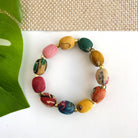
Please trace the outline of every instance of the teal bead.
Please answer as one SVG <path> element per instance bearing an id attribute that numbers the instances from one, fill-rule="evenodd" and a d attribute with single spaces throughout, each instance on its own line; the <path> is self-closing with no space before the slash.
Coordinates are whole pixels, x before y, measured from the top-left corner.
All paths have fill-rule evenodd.
<path id="1" fill-rule="evenodd" d="M 88 52 L 92 50 L 93 45 L 92 41 L 86 38 L 81 38 L 78 42 L 78 44 L 79 48 L 85 52 Z"/>
<path id="2" fill-rule="evenodd" d="M 69 115 L 67 114 L 72 114 L 74 112 L 75 108 L 75 106 L 72 102 L 68 101 L 61 101 L 58 105 L 58 109 L 61 113 L 65 114 Z"/>

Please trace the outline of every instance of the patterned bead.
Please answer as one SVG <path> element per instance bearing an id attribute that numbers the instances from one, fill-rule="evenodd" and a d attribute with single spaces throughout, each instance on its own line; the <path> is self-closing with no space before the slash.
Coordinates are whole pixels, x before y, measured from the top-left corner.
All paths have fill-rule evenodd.
<path id="1" fill-rule="evenodd" d="M 61 101 L 58 105 L 58 109 L 61 113 L 66 114 L 72 114 L 74 112 L 75 106 L 72 102 L 68 101 Z"/>
<path id="2" fill-rule="evenodd" d="M 49 45 L 43 49 L 43 52 L 42 52 L 44 56 L 48 59 L 48 58 L 52 58 L 53 57 L 57 54 L 58 50 L 57 46 L 53 44 Z"/>
<path id="3" fill-rule="evenodd" d="M 84 113 L 87 112 L 92 109 L 93 105 L 92 101 L 88 99 L 86 99 L 82 101 L 77 104 L 77 109 L 80 113 Z"/>
<path id="4" fill-rule="evenodd" d="M 45 93 L 41 93 L 41 98 L 40 98 L 42 102 L 48 106 L 52 107 L 56 104 L 56 100 L 55 96 L 51 95 L 53 94 Z"/>
<path id="5" fill-rule="evenodd" d="M 109 79 L 108 73 L 106 69 L 105 68 L 101 68 L 97 70 L 96 75 L 96 79 L 98 83 L 102 85 L 106 85 L 108 83 Z"/>
<path id="6" fill-rule="evenodd" d="M 40 58 L 42 59 L 39 59 L 35 62 L 33 70 L 35 74 L 40 75 L 42 75 L 45 71 L 47 67 L 47 62 L 44 58 Z"/>
<path id="7" fill-rule="evenodd" d="M 70 36 L 65 36 L 67 37 L 63 37 L 59 42 L 60 49 L 61 48 L 65 50 L 66 49 L 70 49 L 74 47 L 75 43 L 75 39 L 74 38 Z"/>
<path id="8" fill-rule="evenodd" d="M 35 92 L 38 93 L 43 92 L 45 89 L 46 88 L 45 81 L 42 77 L 36 77 L 34 78 L 33 78 L 32 82 L 32 86 Z"/>
<path id="9" fill-rule="evenodd" d="M 103 88 L 99 86 L 98 86 L 93 89 L 92 100 L 97 103 L 101 102 L 104 98 L 106 94 L 106 90 Z"/>
<path id="10" fill-rule="evenodd" d="M 96 50 L 92 50 L 90 55 L 90 59 L 94 65 L 98 67 L 99 66 L 103 65 L 104 61 L 104 57 L 103 56 L 101 52 L 100 54 L 100 52 Z"/>
<path id="11" fill-rule="evenodd" d="M 86 38 L 81 38 L 78 42 L 78 44 L 79 48 L 85 52 L 88 52 L 92 50 L 93 44 L 94 43 L 90 42 L 92 41 Z"/>

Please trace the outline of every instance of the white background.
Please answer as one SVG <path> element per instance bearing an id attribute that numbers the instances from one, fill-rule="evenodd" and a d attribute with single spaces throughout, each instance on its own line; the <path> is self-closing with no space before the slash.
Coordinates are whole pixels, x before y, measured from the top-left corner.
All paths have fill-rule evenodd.
<path id="1" fill-rule="evenodd" d="M 23 60 L 20 72 L 19 80 L 22 88 L 31 107 L 17 112 L 15 112 L 0 118 L 0 138 L 86 138 L 90 137 L 97 138 L 138 138 L 138 32 L 23 32 L 24 48 Z M 41 56 L 41 52 L 45 46 L 52 43 L 57 44 L 59 39 L 67 35 L 77 38 L 86 37 L 92 40 L 94 44 L 94 48 L 102 52 L 105 58 L 104 66 L 109 71 L 110 80 L 107 89 L 107 94 L 104 100 L 100 103 L 95 105 L 91 111 L 83 114 L 78 112 L 71 115 L 66 115 L 62 114 L 55 108 L 50 108 L 41 103 L 38 94 L 34 93 L 31 84 L 32 79 L 34 76 L 32 69 L 35 61 Z M 43 76 L 46 82 L 46 91 L 52 93 L 57 98 L 59 103 L 62 100 L 68 100 L 76 104 L 80 101 L 90 96 L 90 94 L 94 86 L 97 86 L 95 75 L 97 68 L 90 62 L 88 54 L 82 51 L 76 46 L 74 48 L 66 51 L 60 49 L 56 56 L 48 60 L 48 67 L 46 72 Z"/>

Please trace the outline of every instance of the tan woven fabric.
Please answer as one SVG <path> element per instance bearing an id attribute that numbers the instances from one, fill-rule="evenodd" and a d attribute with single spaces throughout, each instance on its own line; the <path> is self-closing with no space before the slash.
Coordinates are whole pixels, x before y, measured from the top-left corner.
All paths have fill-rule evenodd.
<path id="1" fill-rule="evenodd" d="M 96 30 L 94 31 L 101 30 L 103 31 L 108 30 L 117 30 L 134 31 L 138 31 L 138 0 L 21 0 L 21 2 L 23 9 L 23 21 L 21 26 L 22 30 L 48 30 L 46 31 L 52 30 L 57 31 L 86 30 Z"/>

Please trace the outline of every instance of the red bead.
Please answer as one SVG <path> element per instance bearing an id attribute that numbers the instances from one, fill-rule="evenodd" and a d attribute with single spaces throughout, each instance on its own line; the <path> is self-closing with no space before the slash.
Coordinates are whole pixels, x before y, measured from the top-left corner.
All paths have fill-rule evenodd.
<path id="1" fill-rule="evenodd" d="M 43 92 L 44 91 L 46 87 L 45 84 L 45 80 L 41 77 L 37 77 L 33 78 L 32 82 L 32 86 L 35 92 L 38 93 Z"/>
<path id="2" fill-rule="evenodd" d="M 92 100 L 97 103 L 98 103 L 103 100 L 106 94 L 106 90 L 105 89 L 100 87 L 101 86 L 98 86 L 93 89 Z"/>
<path id="3" fill-rule="evenodd" d="M 55 96 L 51 95 L 53 94 L 46 93 L 42 93 L 40 98 L 42 102 L 48 106 L 52 107 L 56 104 L 56 100 Z"/>

